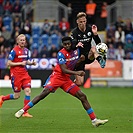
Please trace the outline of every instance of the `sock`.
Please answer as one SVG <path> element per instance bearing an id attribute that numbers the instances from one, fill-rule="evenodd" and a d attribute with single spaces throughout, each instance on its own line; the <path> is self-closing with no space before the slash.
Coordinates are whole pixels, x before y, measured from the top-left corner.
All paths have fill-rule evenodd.
<path id="1" fill-rule="evenodd" d="M 25 96 L 24 101 L 24 108 L 30 101 L 30 96 Z M 25 110 L 25 112 L 26 112 L 26 111 Z"/>
<path id="2" fill-rule="evenodd" d="M 33 101 L 30 102 L 25 106 L 23 108 L 24 111 L 26 112 L 28 109 L 33 107 L 35 105 L 31 102 Z"/>
<path id="3" fill-rule="evenodd" d="M 104 54 L 103 58 L 106 62 L 107 59 L 107 56 L 105 55 Z"/>
<path id="4" fill-rule="evenodd" d="M 98 62 L 103 58 L 99 55 L 96 59 Z"/>
<path id="5" fill-rule="evenodd" d="M 88 114 L 91 120 L 97 119 L 96 118 L 96 116 L 92 108 L 91 108 L 87 110 L 87 114 Z"/>
<path id="6" fill-rule="evenodd" d="M 14 99 L 14 94 L 9 94 L 7 95 L 2 97 L 2 99 L 3 101 L 10 100 Z"/>

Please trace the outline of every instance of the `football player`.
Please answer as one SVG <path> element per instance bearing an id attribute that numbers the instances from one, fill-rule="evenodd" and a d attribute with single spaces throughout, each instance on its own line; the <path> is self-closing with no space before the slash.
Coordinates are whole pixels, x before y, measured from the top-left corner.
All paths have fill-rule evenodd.
<path id="1" fill-rule="evenodd" d="M 71 38 L 69 37 L 64 37 L 63 39 L 62 37 L 63 48 L 58 53 L 57 57 L 58 63 L 55 67 L 52 73 L 49 77 L 44 85 L 44 87 L 43 91 L 30 102 L 24 107 L 17 112 L 15 113 L 15 117 L 18 118 L 20 118 L 22 114 L 26 111 L 31 108 L 41 100 L 48 96 L 51 93 L 56 91 L 59 87 L 66 92 L 80 100 L 82 104 L 88 115 L 92 121 L 93 126 L 97 126 L 105 124 L 108 120 L 103 120 L 97 119 L 95 114 L 88 101 L 86 96 L 75 83 L 74 84 L 70 78 L 70 75 L 74 75 L 83 76 L 85 75 L 85 72 L 81 70 L 82 71 L 73 71 L 74 68 L 77 62 L 81 59 L 79 55 L 80 55 L 80 53 L 79 49 L 73 50 L 72 51 L 71 45 L 72 47 Z"/>
<path id="2" fill-rule="evenodd" d="M 25 48 L 26 40 L 26 38 L 24 34 L 21 34 L 17 37 L 16 42 L 17 40 L 17 44 L 11 51 L 8 58 L 7 64 L 10 68 L 10 74 L 11 78 L 12 88 L 14 92 L 14 94 L 9 94 L 5 96 L 4 95 L 0 96 L 0 107 L 2 107 L 2 105 L 5 101 L 10 100 L 15 100 L 19 98 L 20 96 L 21 89 L 23 89 L 25 93 L 24 103 L 24 107 L 30 101 L 31 87 L 31 78 L 28 73 L 26 67 L 26 65 L 36 65 L 36 62 L 32 61 L 31 63 L 28 59 L 29 59 L 29 52 L 27 48 Z M 23 117 L 34 117 L 26 111 L 25 111 L 23 115 Z"/>
<path id="3" fill-rule="evenodd" d="M 92 41 L 92 37 L 97 45 L 98 44 L 101 43 L 101 40 L 98 35 L 97 30 L 97 26 L 95 25 L 90 26 L 88 25 L 87 24 L 86 14 L 83 12 L 79 12 L 77 15 L 77 27 L 72 30 L 71 35 L 72 40 L 73 44 L 73 49 L 76 49 L 74 48 L 79 47 L 81 54 L 85 56 L 85 60 L 77 67 L 76 66 L 76 70 L 83 70 L 83 72 L 85 68 L 85 64 L 89 64 L 93 62 L 94 62 L 95 58 L 98 61 L 102 69 L 103 68 L 105 67 L 106 60 L 101 56 L 100 56 L 96 50 L 95 46 L 92 47 L 91 43 Z M 81 76 L 76 75 L 75 78 L 75 83 L 79 86 L 81 86 L 83 84 L 84 80 L 84 76 L 81 77 Z"/>

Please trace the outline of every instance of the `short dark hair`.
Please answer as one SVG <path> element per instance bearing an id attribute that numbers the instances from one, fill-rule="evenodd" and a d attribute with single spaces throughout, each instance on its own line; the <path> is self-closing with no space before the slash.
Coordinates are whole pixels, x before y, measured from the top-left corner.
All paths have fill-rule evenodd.
<path id="1" fill-rule="evenodd" d="M 62 40 L 62 44 L 65 40 L 66 41 L 70 40 L 72 43 L 72 41 L 71 37 L 66 36 L 68 37 L 63 37 Z"/>

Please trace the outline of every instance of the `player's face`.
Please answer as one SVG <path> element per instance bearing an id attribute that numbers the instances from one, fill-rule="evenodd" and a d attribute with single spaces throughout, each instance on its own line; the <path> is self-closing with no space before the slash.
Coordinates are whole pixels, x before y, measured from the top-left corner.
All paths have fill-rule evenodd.
<path id="1" fill-rule="evenodd" d="M 86 17 L 83 16 L 83 17 L 77 19 L 77 22 L 79 29 L 83 29 L 82 30 L 86 28 L 86 24 L 87 22 Z"/>
<path id="2" fill-rule="evenodd" d="M 68 41 L 64 41 L 63 43 L 63 47 L 68 51 L 71 51 L 71 41 L 69 39 Z"/>
<path id="3" fill-rule="evenodd" d="M 25 37 L 23 36 L 22 36 L 18 38 L 17 42 L 20 47 L 25 47 L 26 41 Z"/>

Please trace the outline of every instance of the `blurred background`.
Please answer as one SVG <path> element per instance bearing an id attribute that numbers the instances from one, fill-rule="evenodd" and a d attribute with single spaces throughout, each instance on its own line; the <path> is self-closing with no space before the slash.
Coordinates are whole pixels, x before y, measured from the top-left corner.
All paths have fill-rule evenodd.
<path id="1" fill-rule="evenodd" d="M 84 86 L 86 88 L 93 86 L 133 86 L 132 82 L 133 76 L 133 26 L 132 28 L 133 20 L 133 0 L 81 0 L 42 0 L 0 0 L 0 87 L 6 87 L 10 86 L 9 79 L 10 79 L 9 72 L 9 68 L 7 68 L 6 63 L 10 50 L 16 45 L 15 42 L 16 37 L 21 33 L 25 34 L 27 38 L 27 47 L 30 51 L 31 58 L 34 58 L 37 63 L 37 66 L 31 67 L 27 66 L 29 72 L 31 76 L 34 80 L 38 80 L 42 81 L 37 83 L 39 87 L 43 84 L 48 76 L 52 70 L 52 64 L 56 65 L 56 60 L 57 52 L 62 48 L 61 43 L 61 38 L 70 34 L 71 30 L 76 26 L 76 17 L 77 13 L 82 11 L 87 13 L 88 25 L 96 24 L 98 28 L 98 32 L 103 42 L 107 44 L 109 49 L 107 58 L 108 58 L 106 66 L 104 69 L 101 69 L 97 61 L 90 65 L 86 65 L 86 74 Z M 91 14 L 89 10 L 91 6 Z"/>

